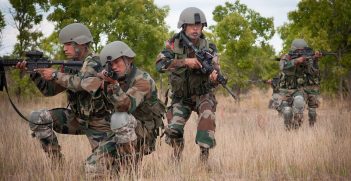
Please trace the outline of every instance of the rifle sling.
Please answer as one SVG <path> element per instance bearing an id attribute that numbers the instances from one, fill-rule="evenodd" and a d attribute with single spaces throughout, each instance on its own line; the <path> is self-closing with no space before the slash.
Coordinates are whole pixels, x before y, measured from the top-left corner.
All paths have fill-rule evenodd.
<path id="1" fill-rule="evenodd" d="M 6 76 L 4 72 L 3 80 L 4 86 L 9 100 L 12 106 L 19 116 L 25 120 L 26 121 L 32 124 L 37 125 L 47 125 L 52 124 L 52 122 L 48 123 L 35 123 L 31 121 L 22 114 L 13 102 L 9 94 L 8 90 Z"/>

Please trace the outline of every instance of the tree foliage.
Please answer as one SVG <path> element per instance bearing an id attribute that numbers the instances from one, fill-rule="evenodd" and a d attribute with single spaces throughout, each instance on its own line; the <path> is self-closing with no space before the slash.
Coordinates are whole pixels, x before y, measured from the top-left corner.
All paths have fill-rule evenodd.
<path id="1" fill-rule="evenodd" d="M 47 9 L 47 0 L 10 0 L 11 6 L 12 4 L 12 8 L 9 13 L 12 15 L 15 25 L 16 29 L 19 31 L 19 35 L 17 37 L 18 42 L 15 45 L 14 54 L 19 56 L 23 56 L 25 51 L 38 46 L 40 39 L 43 35 L 41 32 L 34 30 L 34 26 L 39 24 L 43 20 L 43 16 L 40 12 L 40 8 Z"/>
<path id="2" fill-rule="evenodd" d="M 0 49 L 2 45 L 2 31 L 5 27 L 6 26 L 4 16 L 2 12 L 0 10 Z"/>
<path id="3" fill-rule="evenodd" d="M 155 72 L 154 67 L 154 60 L 157 54 L 162 48 L 164 42 L 167 36 L 167 28 L 164 20 L 168 12 L 168 7 L 159 8 L 150 0 L 93 0 L 77 0 L 73 1 L 67 0 L 51 0 L 50 4 L 53 8 L 53 12 L 48 17 L 48 19 L 56 23 L 56 32 L 68 24 L 75 22 L 79 22 L 88 26 L 92 33 L 94 41 L 92 47 L 94 51 L 98 52 L 103 46 L 105 41 L 110 42 L 118 40 L 125 42 L 137 53 L 136 64 L 140 65 L 149 72 Z"/>
<path id="4" fill-rule="evenodd" d="M 224 6 L 216 6 L 216 7 L 213 13 L 213 17 L 217 24 L 211 28 L 217 38 L 215 40 L 221 55 L 221 65 L 224 71 L 228 73 L 232 83 L 238 84 L 240 86 L 247 86 L 248 80 L 252 79 L 267 78 L 271 78 L 278 70 L 278 68 L 274 69 L 275 63 L 269 59 L 275 54 L 273 48 L 267 42 L 271 39 L 275 32 L 273 22 L 273 18 L 266 18 L 261 16 L 260 14 L 237 1 L 233 3 L 226 2 Z M 275 71 L 271 72 L 267 72 L 266 69 Z"/>
<path id="5" fill-rule="evenodd" d="M 337 57 L 327 57 L 321 60 L 320 64 L 322 72 L 322 87 L 324 91 L 333 92 L 338 90 L 341 97 L 345 91 L 345 88 L 350 96 L 351 92 L 351 67 L 350 63 L 351 41 L 351 14 L 350 10 L 351 6 L 351 2 L 347 0 L 306 0 L 299 2 L 297 10 L 288 13 L 288 18 L 290 22 L 279 28 L 279 32 L 284 42 L 284 51 L 288 50 L 293 39 L 298 38 L 304 38 L 310 46 L 317 50 L 323 50 L 332 51 L 337 53 Z"/>

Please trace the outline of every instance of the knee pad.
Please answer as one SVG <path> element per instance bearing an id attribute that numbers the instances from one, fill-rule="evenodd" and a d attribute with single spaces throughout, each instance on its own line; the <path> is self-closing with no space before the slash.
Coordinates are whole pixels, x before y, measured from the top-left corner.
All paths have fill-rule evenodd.
<path id="1" fill-rule="evenodd" d="M 279 108 L 282 103 L 282 100 L 280 95 L 276 93 L 275 92 L 272 96 L 272 100 L 271 98 L 272 102 L 272 108 L 277 109 Z"/>
<path id="2" fill-rule="evenodd" d="M 110 123 L 111 129 L 115 134 L 115 140 L 117 144 L 121 144 L 130 142 L 136 140 L 137 138 L 135 131 L 135 129 L 137 126 L 137 121 L 134 116 L 125 112 L 116 112 L 111 115 L 111 121 Z"/>
<path id="3" fill-rule="evenodd" d="M 303 96 L 299 95 L 298 95 L 294 97 L 293 104 L 293 112 L 296 113 L 303 113 L 304 108 L 305 104 L 305 102 Z"/>
<path id="4" fill-rule="evenodd" d="M 309 118 L 311 121 L 315 121 L 317 116 L 316 108 L 308 108 L 308 114 Z"/>
<path id="5" fill-rule="evenodd" d="M 289 121 L 292 120 L 293 116 L 293 111 L 291 107 L 283 107 L 282 112 L 283 116 L 285 121 Z"/>
<path id="6" fill-rule="evenodd" d="M 53 133 L 52 126 L 50 123 L 53 123 L 53 119 L 50 113 L 47 109 L 42 109 L 44 110 L 34 111 L 32 112 L 29 119 L 30 123 L 29 124 L 30 128 L 34 133 L 35 137 L 39 138 L 37 139 L 42 139 L 50 137 Z M 36 123 L 39 124 L 45 124 L 43 125 L 36 125 Z"/>

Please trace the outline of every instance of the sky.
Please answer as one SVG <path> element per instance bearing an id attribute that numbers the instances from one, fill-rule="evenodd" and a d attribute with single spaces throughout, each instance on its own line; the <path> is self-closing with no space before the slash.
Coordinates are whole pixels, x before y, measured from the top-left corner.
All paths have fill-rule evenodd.
<path id="1" fill-rule="evenodd" d="M 205 13 L 207 21 L 209 26 L 215 24 L 212 18 L 213 17 L 212 13 L 216 5 L 224 5 L 225 2 L 230 2 L 234 4 L 235 0 L 154 0 L 154 2 L 157 6 L 162 7 L 168 5 L 170 9 L 169 13 L 165 20 L 170 29 L 171 30 L 180 31 L 176 28 L 179 16 L 183 9 L 190 7 L 196 7 L 200 9 Z M 240 2 L 248 6 L 248 8 L 252 9 L 259 13 L 264 17 L 273 17 L 275 29 L 280 26 L 287 22 L 287 13 L 296 9 L 298 4 L 299 0 L 241 0 Z M 7 25 L 2 33 L 2 45 L 0 48 L 0 56 L 3 55 L 9 54 L 12 52 L 14 44 L 16 43 L 16 36 L 18 35 L 18 31 L 14 28 L 14 24 L 12 19 L 8 12 L 11 6 L 8 0 L 0 0 L 0 9 L 5 15 L 5 20 Z M 43 20 L 41 24 L 36 27 L 36 29 L 43 32 L 44 36 L 50 35 L 54 29 L 53 23 L 46 20 Z M 269 41 L 271 45 L 275 48 L 276 52 L 280 52 L 282 48 L 282 41 L 277 31 L 273 38 Z"/>

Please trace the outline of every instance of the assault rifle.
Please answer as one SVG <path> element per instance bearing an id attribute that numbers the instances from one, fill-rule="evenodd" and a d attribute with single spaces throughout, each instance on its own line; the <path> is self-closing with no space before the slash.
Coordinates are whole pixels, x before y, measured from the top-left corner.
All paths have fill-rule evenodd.
<path id="1" fill-rule="evenodd" d="M 293 59 L 303 56 L 307 58 L 314 58 L 312 57 L 316 54 L 315 53 L 312 48 L 308 47 L 303 48 L 305 49 L 298 49 L 293 51 L 289 51 L 289 53 L 288 53 L 291 57 Z M 335 56 L 338 54 L 333 52 L 320 51 L 320 53 L 322 56 L 331 55 Z"/>
<path id="2" fill-rule="evenodd" d="M 43 57 L 43 52 L 37 51 L 30 51 L 25 54 L 27 58 L 26 60 L 27 62 L 27 71 L 32 72 L 35 70 L 33 69 L 42 68 L 48 68 L 54 65 L 59 65 L 63 66 L 64 69 L 69 71 L 70 72 L 75 72 L 81 69 L 83 62 L 81 61 L 54 61 L 50 60 L 47 58 Z M 5 88 L 7 94 L 10 102 L 15 111 L 26 121 L 31 123 L 35 125 L 45 125 L 52 124 L 51 122 L 49 123 L 36 123 L 31 121 L 24 116 L 15 105 L 9 95 L 8 90 L 5 71 L 5 67 L 9 67 L 16 66 L 18 62 L 20 62 L 24 59 L 2 59 L 1 57 L 0 62 L 0 91 L 3 91 L 3 88 Z"/>
<path id="3" fill-rule="evenodd" d="M 181 33 L 181 37 L 184 41 L 186 45 L 187 46 L 193 50 L 197 59 L 201 64 L 202 66 L 200 70 L 202 74 L 209 75 L 215 70 L 212 63 L 213 55 L 209 52 L 204 50 L 200 50 L 194 46 L 194 44 L 183 34 L 185 33 Z M 217 80 L 228 92 L 236 101 L 238 99 L 236 95 L 226 86 L 227 83 L 227 79 L 222 75 L 218 72 L 217 79 Z"/>
<path id="4" fill-rule="evenodd" d="M 78 71 L 80 70 L 84 62 L 80 61 L 74 61 L 60 60 L 62 61 L 54 60 L 49 60 L 48 58 L 44 57 L 43 56 L 43 52 L 41 52 L 36 50 L 34 51 L 29 51 L 25 53 L 27 64 L 26 63 L 27 70 L 25 71 L 32 72 L 38 68 L 47 68 L 51 67 L 55 65 L 60 65 L 71 72 Z M 17 63 L 23 61 L 23 59 L 5 59 L 1 58 L 0 61 L 0 91 L 3 91 L 3 89 L 6 83 L 5 74 L 5 67 L 11 67 L 16 66 Z"/>
<path id="5" fill-rule="evenodd" d="M 305 49 L 298 49 L 293 51 L 289 51 L 288 55 L 293 59 L 303 56 L 307 58 L 307 59 L 312 58 L 315 54 L 315 53 L 312 48 L 308 47 L 303 48 Z M 326 56 L 330 55 L 337 56 L 337 53 L 333 52 L 324 51 L 320 51 L 321 56 Z M 274 60 L 276 61 L 280 61 L 281 58 L 279 57 L 275 57 Z"/>

